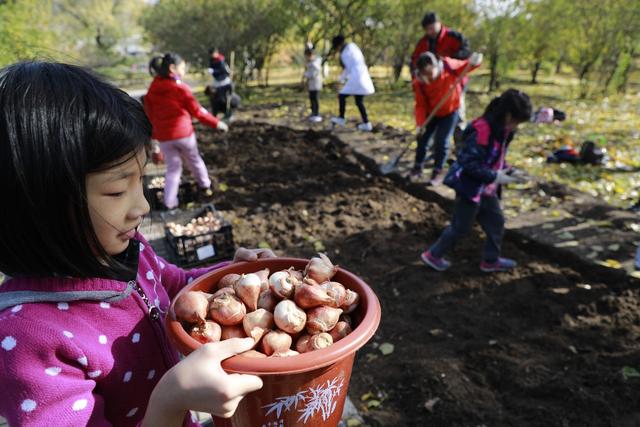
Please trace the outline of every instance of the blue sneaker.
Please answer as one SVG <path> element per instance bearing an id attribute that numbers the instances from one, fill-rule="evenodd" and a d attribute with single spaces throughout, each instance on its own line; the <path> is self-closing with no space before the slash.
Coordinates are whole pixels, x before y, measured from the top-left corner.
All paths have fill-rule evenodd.
<path id="1" fill-rule="evenodd" d="M 424 252 L 420 255 L 421 261 L 426 265 L 436 270 L 441 272 L 446 270 L 450 267 L 451 263 L 443 258 L 439 258 L 434 256 L 428 250 Z"/>
<path id="2" fill-rule="evenodd" d="M 516 261 L 506 258 L 499 257 L 495 262 L 489 262 L 483 261 L 480 265 L 480 270 L 487 273 L 492 272 L 502 272 L 514 269 L 517 265 Z"/>

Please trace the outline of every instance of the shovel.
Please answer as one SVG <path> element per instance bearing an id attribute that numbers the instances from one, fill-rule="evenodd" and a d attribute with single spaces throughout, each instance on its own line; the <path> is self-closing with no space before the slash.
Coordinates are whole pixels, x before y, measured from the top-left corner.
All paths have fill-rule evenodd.
<path id="1" fill-rule="evenodd" d="M 471 65 L 471 61 L 469 61 L 464 68 L 460 75 L 456 79 L 447 92 L 436 105 L 423 124 L 419 127 L 417 134 L 419 138 L 426 130 L 426 128 L 431 121 L 442 106 L 451 95 L 457 86 L 467 73 Z M 381 174 L 386 175 L 394 171 L 402 158 L 409 149 L 413 141 L 409 141 L 403 148 L 399 154 L 394 158 L 380 167 Z"/>

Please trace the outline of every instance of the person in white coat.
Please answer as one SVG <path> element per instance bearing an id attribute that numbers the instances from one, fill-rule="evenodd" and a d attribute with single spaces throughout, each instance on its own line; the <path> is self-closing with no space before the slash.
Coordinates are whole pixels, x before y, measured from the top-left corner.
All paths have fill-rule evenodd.
<path id="1" fill-rule="evenodd" d="M 305 49 L 304 53 L 306 61 L 306 70 L 303 77 L 306 81 L 306 85 L 308 90 L 311 109 L 311 115 L 308 120 L 315 123 L 323 121 L 319 113 L 319 102 L 318 97 L 323 85 L 322 66 L 322 58 L 315 55 L 314 48 L 309 44 Z"/>
<path id="2" fill-rule="evenodd" d="M 375 91 L 364 57 L 359 47 L 353 42 L 345 43 L 345 39 L 343 35 L 338 35 L 332 39 L 332 47 L 334 51 L 340 52 L 340 62 L 344 69 L 340 77 L 340 81 L 345 83 L 339 93 L 339 117 L 333 117 L 331 120 L 334 125 L 344 126 L 345 122 L 346 97 L 350 96 L 354 96 L 356 104 L 360 112 L 362 119 L 362 123 L 358 124 L 358 129 L 364 131 L 372 131 L 372 126 L 369 121 L 364 103 L 364 96 L 373 94 Z"/>

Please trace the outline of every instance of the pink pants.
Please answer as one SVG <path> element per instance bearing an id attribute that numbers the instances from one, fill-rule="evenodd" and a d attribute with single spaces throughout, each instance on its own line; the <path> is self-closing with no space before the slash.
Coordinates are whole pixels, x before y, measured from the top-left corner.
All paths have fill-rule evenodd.
<path id="1" fill-rule="evenodd" d="M 166 168 L 164 198 L 164 204 L 169 210 L 178 206 L 178 200 L 177 196 L 182 172 L 182 161 L 184 160 L 200 188 L 205 189 L 211 187 L 211 182 L 205 164 L 198 151 L 195 133 L 193 133 L 189 136 L 175 140 L 161 141 L 160 146 L 165 158 Z"/>

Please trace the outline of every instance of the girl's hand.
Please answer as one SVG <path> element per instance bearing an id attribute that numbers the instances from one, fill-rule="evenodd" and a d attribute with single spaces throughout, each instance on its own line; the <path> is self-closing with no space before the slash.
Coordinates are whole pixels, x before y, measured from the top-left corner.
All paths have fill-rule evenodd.
<path id="1" fill-rule="evenodd" d="M 219 121 L 217 125 L 216 129 L 222 131 L 222 132 L 226 132 L 229 130 L 229 126 L 224 122 L 223 121 Z"/>
<path id="2" fill-rule="evenodd" d="M 247 261 L 256 261 L 257 259 L 274 258 L 277 256 L 269 249 L 249 249 L 241 247 L 236 250 L 233 260 L 234 263 L 238 262 Z"/>
<path id="3" fill-rule="evenodd" d="M 220 366 L 222 360 L 253 348 L 256 342 L 251 338 L 233 338 L 220 342 L 204 344 L 168 371 L 162 378 L 154 390 L 142 426 L 180 426 L 187 411 L 192 410 L 209 413 L 216 416 L 227 418 L 232 416 L 241 400 L 245 395 L 262 387 L 262 381 L 258 376 L 239 374 L 227 374 Z"/>

